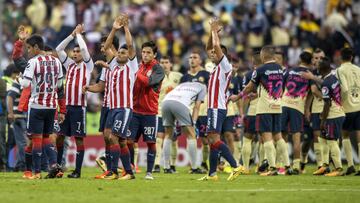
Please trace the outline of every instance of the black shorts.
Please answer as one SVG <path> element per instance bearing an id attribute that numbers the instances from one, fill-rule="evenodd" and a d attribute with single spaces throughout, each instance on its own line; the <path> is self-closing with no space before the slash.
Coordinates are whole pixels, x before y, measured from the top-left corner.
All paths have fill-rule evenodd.
<path id="1" fill-rule="evenodd" d="M 256 115 L 256 131 L 260 133 L 266 132 L 277 133 L 281 132 L 281 114 L 260 114 Z"/>
<path id="2" fill-rule="evenodd" d="M 346 131 L 359 131 L 360 129 L 360 112 L 353 112 L 351 113 L 346 113 L 345 120 L 343 124 L 342 129 Z"/>
<path id="3" fill-rule="evenodd" d="M 67 136 L 81 137 L 85 137 L 86 135 L 86 108 L 81 106 L 66 106 L 66 110 L 67 109 L 64 122 L 60 125 L 60 132 L 59 134 Z"/>
<path id="4" fill-rule="evenodd" d="M 129 128 L 130 132 L 130 136 L 127 138 L 136 141 L 137 142 L 141 135 L 143 136 L 143 140 L 144 142 L 155 143 L 156 141 L 157 130 L 158 122 L 158 117 L 155 115 L 142 115 L 137 113 L 133 113 Z"/>
<path id="5" fill-rule="evenodd" d="M 235 116 L 227 116 L 225 119 L 225 120 L 222 127 L 222 133 L 229 132 L 230 132 L 234 133 L 235 131 L 236 126 L 235 123 Z"/>
<path id="6" fill-rule="evenodd" d="M 256 133 L 256 116 L 246 116 L 244 119 L 244 131 L 245 133 L 254 134 Z"/>
<path id="7" fill-rule="evenodd" d="M 29 110 L 27 120 L 27 134 L 31 135 L 36 134 L 42 135 L 46 134 L 48 135 L 52 134 L 54 129 L 55 109 L 41 109 L 29 108 Z"/>
<path id="8" fill-rule="evenodd" d="M 111 124 L 109 120 L 110 116 L 110 109 L 107 107 L 102 107 L 101 111 L 100 120 L 99 128 L 99 132 L 103 132 L 105 128 L 110 129 L 112 128 Z"/>
<path id="9" fill-rule="evenodd" d="M 325 122 L 325 129 L 322 133 L 322 135 L 325 139 L 330 140 L 337 140 L 339 139 L 341 135 L 341 131 L 343 124 L 343 123 L 345 119 L 344 117 L 338 117 L 340 118 L 327 119 Z"/>
<path id="10" fill-rule="evenodd" d="M 312 113 L 311 116 L 311 121 L 310 125 L 314 132 L 315 131 L 319 131 L 320 129 L 320 125 L 321 121 L 320 117 L 320 113 Z"/>
<path id="11" fill-rule="evenodd" d="M 298 110 L 286 107 L 283 107 L 282 110 L 281 118 L 282 122 L 281 124 L 282 126 L 282 132 L 295 133 L 299 132 L 303 132 L 304 130 L 303 125 L 304 127 L 304 115 L 300 112 Z"/>
<path id="12" fill-rule="evenodd" d="M 207 118 L 207 116 L 199 116 L 197 121 L 196 123 L 196 127 L 198 132 L 198 136 L 201 137 L 206 137 L 207 133 L 206 135 Z"/>

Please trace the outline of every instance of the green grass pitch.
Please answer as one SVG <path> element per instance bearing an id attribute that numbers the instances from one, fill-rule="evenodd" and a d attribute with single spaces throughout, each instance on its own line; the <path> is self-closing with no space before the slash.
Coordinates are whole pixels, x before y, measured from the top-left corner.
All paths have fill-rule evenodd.
<path id="1" fill-rule="evenodd" d="M 188 203 L 192 202 L 196 203 L 215 202 L 219 203 L 230 202 L 247 202 L 251 203 L 256 202 L 312 202 L 316 203 L 325 202 L 327 203 L 332 202 L 342 203 L 347 202 L 360 202 L 360 177 L 351 176 L 343 177 L 315 177 L 309 174 L 316 168 L 312 167 L 307 167 L 308 174 L 296 176 L 261 177 L 257 175 L 246 175 L 240 176 L 233 182 L 226 181 L 228 174 L 219 174 L 220 178 L 219 182 L 206 182 L 196 181 L 203 175 L 192 175 L 187 173 L 188 168 L 180 168 L 178 174 L 154 174 L 155 180 L 151 181 L 144 180 L 144 173 L 136 174 L 136 179 L 131 181 L 107 180 L 95 180 L 93 177 L 101 171 L 97 168 L 83 168 L 82 179 L 69 179 L 65 177 L 61 179 L 41 180 L 25 180 L 21 179 L 22 173 L 0 173 L 0 202 L 4 203 L 13 202 L 21 203 L 44 202 L 48 203 L 67 202 L 78 203 L 82 202 L 87 203 L 93 202 L 100 203 L 119 202 L 140 203 L 145 202 L 158 203 L 162 202 L 171 203 Z"/>

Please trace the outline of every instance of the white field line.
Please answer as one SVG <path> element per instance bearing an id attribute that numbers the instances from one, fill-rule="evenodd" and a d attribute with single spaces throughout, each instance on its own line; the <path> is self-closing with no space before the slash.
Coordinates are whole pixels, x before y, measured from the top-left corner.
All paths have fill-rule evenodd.
<path id="1" fill-rule="evenodd" d="M 335 189 L 317 188 L 313 188 L 293 189 L 270 189 L 260 188 L 258 189 L 202 189 L 175 189 L 172 191 L 177 192 L 229 192 L 227 193 L 236 192 L 360 192 L 360 189 L 341 189 L 333 188 Z"/>

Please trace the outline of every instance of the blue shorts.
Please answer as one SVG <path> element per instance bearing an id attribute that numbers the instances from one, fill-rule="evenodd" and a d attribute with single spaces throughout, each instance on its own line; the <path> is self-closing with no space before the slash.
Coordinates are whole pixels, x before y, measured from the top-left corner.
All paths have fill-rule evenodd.
<path id="1" fill-rule="evenodd" d="M 281 132 L 281 114 L 259 114 L 257 115 L 256 116 L 256 131 L 260 133 L 269 132 L 273 133 L 277 133 Z"/>
<path id="2" fill-rule="evenodd" d="M 107 107 L 102 107 L 101 111 L 100 120 L 99 128 L 99 132 L 103 132 L 105 128 L 107 129 L 111 129 L 112 125 L 112 123 L 110 121 L 110 109 Z"/>
<path id="3" fill-rule="evenodd" d="M 360 112 L 353 112 L 351 113 L 346 113 L 344 124 L 343 123 L 342 129 L 346 131 L 359 131 L 360 129 Z"/>
<path id="4" fill-rule="evenodd" d="M 162 117 L 158 117 L 157 130 L 158 133 L 164 133 L 165 132 L 163 124 Z"/>
<path id="5" fill-rule="evenodd" d="M 109 123 L 113 124 L 112 125 L 111 127 L 112 131 L 112 134 L 120 137 L 126 139 L 130 133 L 128 133 L 129 124 L 131 120 L 132 114 L 132 110 L 128 108 L 119 108 L 115 109 L 111 109 L 109 113 Z"/>
<path id="6" fill-rule="evenodd" d="M 227 110 L 223 109 L 208 109 L 207 114 L 207 126 L 206 133 L 213 132 L 220 134 L 222 133 L 222 127 L 224 122 L 226 118 Z"/>
<path id="7" fill-rule="evenodd" d="M 338 117 L 340 118 L 328 119 L 325 122 L 325 129 L 326 130 L 322 131 L 322 135 L 325 139 L 330 140 L 337 140 L 339 139 L 341 135 L 341 131 L 342 129 L 343 123 L 345 119 L 344 117 Z"/>
<path id="8" fill-rule="evenodd" d="M 245 133 L 254 134 L 256 133 L 256 116 L 246 116 L 244 119 L 244 127 L 245 125 L 244 131 Z"/>
<path id="9" fill-rule="evenodd" d="M 207 133 L 206 135 L 207 118 L 207 116 L 199 116 L 197 121 L 196 123 L 196 127 L 198 132 L 198 136 L 201 137 L 206 137 Z"/>
<path id="10" fill-rule="evenodd" d="M 222 127 L 222 133 L 229 132 L 230 132 L 234 133 L 235 131 L 236 126 L 235 123 L 235 118 L 237 117 L 233 116 L 227 116 L 225 119 L 225 120 Z"/>
<path id="11" fill-rule="evenodd" d="M 158 117 L 155 115 L 142 115 L 137 113 L 133 113 L 133 116 L 131 120 L 129 128 L 130 132 L 130 136 L 127 138 L 136 141 L 137 142 L 141 135 L 143 135 L 143 141 L 145 142 L 154 143 L 156 142 L 156 138 L 158 122 Z"/>
<path id="12" fill-rule="evenodd" d="M 300 112 L 298 110 L 286 107 L 283 107 L 282 110 L 281 118 L 282 122 L 281 124 L 282 128 L 282 132 L 295 133 L 299 132 L 303 132 L 304 130 L 303 125 L 304 127 L 304 115 Z"/>
<path id="13" fill-rule="evenodd" d="M 314 131 L 320 131 L 320 126 L 321 122 L 320 117 L 320 113 L 312 113 L 311 116 L 311 121 L 310 126 L 313 130 Z"/>
<path id="14" fill-rule="evenodd" d="M 59 134 L 67 136 L 81 137 L 85 137 L 86 135 L 86 108 L 81 106 L 66 106 L 66 113 L 64 122 L 60 125 L 60 132 Z"/>
<path id="15" fill-rule="evenodd" d="M 41 109 L 29 108 L 29 110 L 27 120 L 27 133 L 31 135 L 36 134 L 44 135 L 45 134 L 52 134 L 54 129 L 55 109 Z"/>

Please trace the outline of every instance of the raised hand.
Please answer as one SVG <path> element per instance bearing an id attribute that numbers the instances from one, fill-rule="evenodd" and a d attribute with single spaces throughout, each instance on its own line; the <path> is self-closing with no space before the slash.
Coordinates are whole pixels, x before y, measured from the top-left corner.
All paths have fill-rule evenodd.
<path id="1" fill-rule="evenodd" d="M 123 21 L 123 20 L 122 16 L 120 16 L 116 18 L 113 24 L 113 29 L 118 30 L 124 26 Z"/>
<path id="2" fill-rule="evenodd" d="M 24 41 L 29 37 L 29 33 L 25 30 L 25 26 L 21 25 L 20 25 L 17 31 L 18 36 L 21 41 Z"/>
<path id="3" fill-rule="evenodd" d="M 122 14 L 120 15 L 123 26 L 126 27 L 129 25 L 129 17 L 127 13 Z"/>
<path id="4" fill-rule="evenodd" d="M 78 34 L 80 34 L 84 32 L 84 28 L 83 24 L 78 24 L 75 29 L 75 33 Z"/>
<path id="5" fill-rule="evenodd" d="M 106 68 L 108 68 L 109 67 L 107 63 L 106 62 L 102 60 L 99 60 L 95 62 L 95 65 L 100 66 Z"/>
<path id="6" fill-rule="evenodd" d="M 210 26 L 212 31 L 220 32 L 222 30 L 222 26 L 218 18 L 215 17 L 213 18 L 209 21 Z"/>

